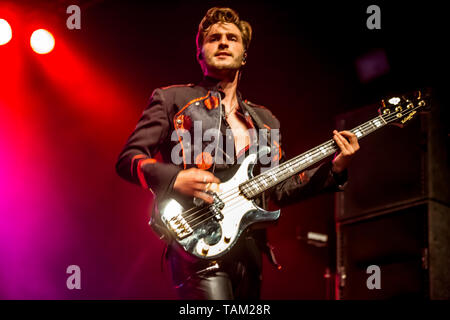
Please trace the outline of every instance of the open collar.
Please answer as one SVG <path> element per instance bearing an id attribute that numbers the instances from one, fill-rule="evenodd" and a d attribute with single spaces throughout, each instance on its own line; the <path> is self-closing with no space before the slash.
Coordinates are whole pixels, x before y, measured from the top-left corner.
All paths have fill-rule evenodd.
<path id="1" fill-rule="evenodd" d="M 238 90 L 236 90 L 236 96 L 240 107 L 244 114 L 244 115 L 248 114 L 251 118 L 254 124 L 258 128 L 264 128 L 263 123 L 259 116 L 254 112 L 251 106 L 244 102 L 241 92 Z M 204 76 L 203 80 L 197 85 L 201 86 L 210 91 L 215 91 L 220 93 L 222 99 L 226 96 L 219 84 L 221 80 L 208 76 Z"/>

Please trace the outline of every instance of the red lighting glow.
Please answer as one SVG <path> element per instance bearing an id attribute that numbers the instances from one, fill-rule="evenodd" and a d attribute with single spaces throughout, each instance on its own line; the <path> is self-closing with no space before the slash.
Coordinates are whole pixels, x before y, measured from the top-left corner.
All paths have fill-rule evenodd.
<path id="1" fill-rule="evenodd" d="M 39 29 L 35 31 L 34 31 L 30 39 L 30 44 L 32 48 L 36 53 L 41 54 L 46 54 L 52 51 L 55 45 L 55 40 L 52 34 L 48 31 L 44 29 Z"/>
<path id="2" fill-rule="evenodd" d="M 12 36 L 12 31 L 11 27 L 8 22 L 4 19 L 0 19 L 0 45 L 4 45 L 8 43 L 11 40 Z"/>

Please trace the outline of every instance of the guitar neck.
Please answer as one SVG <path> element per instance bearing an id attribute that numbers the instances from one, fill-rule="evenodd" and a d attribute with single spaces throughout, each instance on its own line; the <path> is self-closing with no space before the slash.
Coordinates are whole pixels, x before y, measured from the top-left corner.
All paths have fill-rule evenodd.
<path id="1" fill-rule="evenodd" d="M 309 167 L 330 156 L 339 150 L 334 140 L 330 139 L 322 144 L 279 165 L 266 171 L 251 179 L 241 184 L 239 187 L 242 193 L 248 198 L 253 198 L 265 191 L 286 180 L 296 174 L 303 171 Z M 383 116 L 380 115 L 350 130 L 359 139 L 379 129 L 389 123 Z"/>

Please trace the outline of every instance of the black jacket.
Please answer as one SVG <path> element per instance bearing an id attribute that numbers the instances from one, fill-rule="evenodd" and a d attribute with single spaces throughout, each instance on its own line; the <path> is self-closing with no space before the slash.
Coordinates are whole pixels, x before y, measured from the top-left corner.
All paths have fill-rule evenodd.
<path id="1" fill-rule="evenodd" d="M 195 140 L 190 143 L 184 139 L 183 132 L 195 136 L 195 124 L 197 120 L 202 121 L 201 133 L 203 137 L 208 128 L 220 128 L 225 129 L 226 124 L 221 117 L 221 106 L 220 102 L 224 94 L 217 85 L 218 81 L 214 79 L 206 77 L 201 83 L 166 87 L 154 90 L 148 105 L 120 154 L 116 166 L 116 171 L 122 178 L 152 191 L 156 197 L 157 202 L 174 195 L 173 186 L 176 177 L 179 171 L 195 166 L 212 171 L 216 173 L 228 168 L 234 164 L 221 163 L 199 162 L 193 146 Z M 317 167 L 295 175 L 281 183 L 271 190 L 269 196 L 277 206 L 282 207 L 320 193 L 341 190 L 347 178 L 346 170 L 342 175 L 334 175 L 331 170 L 331 162 L 325 162 Z M 280 123 L 268 109 L 245 100 L 238 92 L 238 101 L 247 125 L 256 129 L 266 129 L 269 134 L 267 141 L 271 141 L 270 132 L 274 129 L 280 129 Z M 271 155 L 282 163 L 285 159 L 281 141 L 269 143 L 273 151 Z M 260 206 L 267 208 L 269 198 L 265 195 L 257 201 Z M 211 142 L 202 141 L 201 151 L 205 150 Z M 177 160 L 174 165 L 172 154 L 174 150 Z M 155 159 L 159 152 L 162 162 Z M 224 134 L 224 139 L 232 139 Z M 214 150 L 210 155 L 215 158 Z"/>

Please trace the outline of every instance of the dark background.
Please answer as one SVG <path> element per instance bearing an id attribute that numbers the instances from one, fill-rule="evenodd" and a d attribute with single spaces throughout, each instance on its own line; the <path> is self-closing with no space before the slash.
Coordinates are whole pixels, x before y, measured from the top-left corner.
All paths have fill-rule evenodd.
<path id="1" fill-rule="evenodd" d="M 163 245 L 147 225 L 151 200 L 149 193 L 120 179 L 114 172 L 115 161 L 128 136 L 134 128 L 152 91 L 157 87 L 200 81 L 202 74 L 195 58 L 195 37 L 198 24 L 209 7 L 230 6 L 253 26 L 253 37 L 240 89 L 246 99 L 268 107 L 281 122 L 284 148 L 288 159 L 331 138 L 337 115 L 377 102 L 386 95 L 432 86 L 443 97 L 443 79 L 448 58 L 443 45 L 449 35 L 443 7 L 432 2 L 367 2 L 211 1 L 16 1 L 3 3 L 1 7 L 17 12 L 16 22 L 44 21 L 56 37 L 55 51 L 46 57 L 37 57 L 28 47 L 20 52 L 28 91 L 21 91 L 23 112 L 41 115 L 35 123 L 41 136 L 29 136 L 29 145 L 40 150 L 41 155 L 16 153 L 26 167 L 31 173 L 42 172 L 32 182 L 16 185 L 17 192 L 4 202 L 28 203 L 31 184 L 45 205 L 36 211 L 36 202 L 29 202 L 29 210 L 24 210 L 22 205 L 1 207 L 2 213 L 17 220 L 3 228 L 11 231 L 1 237 L 3 256 L 0 266 L 0 277 L 8 284 L 0 288 L 0 297 L 10 299 L 24 298 L 101 299 L 175 299 L 167 268 L 161 273 L 160 262 Z M 329 234 L 332 247 L 335 230 L 333 194 L 319 196 L 285 209 L 277 225 L 269 228 L 269 236 L 282 269 L 277 271 L 264 260 L 262 299 L 327 299 L 327 284 L 324 277 L 325 267 L 335 268 L 332 250 L 306 244 L 299 236 L 309 231 Z M 367 82 L 360 82 L 355 61 L 376 50 L 385 53 L 389 68 L 387 72 Z M 67 290 L 65 268 L 72 264 L 80 265 L 82 272 L 82 290 Z M 67 5 L 78 4 L 81 8 L 81 30 L 66 29 Z M 368 30 L 366 7 L 376 3 L 381 9 L 381 30 Z M 53 56 L 58 59 L 57 81 L 49 81 L 43 66 L 37 59 L 44 59 L 51 66 Z M 31 221 L 26 238 L 14 229 L 20 228 L 22 219 Z M 62 44 L 71 50 L 70 59 L 57 54 Z M 77 100 L 85 89 L 88 102 L 84 108 Z M 4 136 L 11 145 L 17 146 L 16 135 Z M 62 93 L 62 87 L 72 81 L 75 85 Z M 12 249 L 20 238 L 23 250 Z M 43 180 L 48 181 L 44 192 L 39 185 Z M 20 166 L 16 160 L 11 160 L 10 166 Z M 1 184 L 8 189 L 7 179 Z"/>

